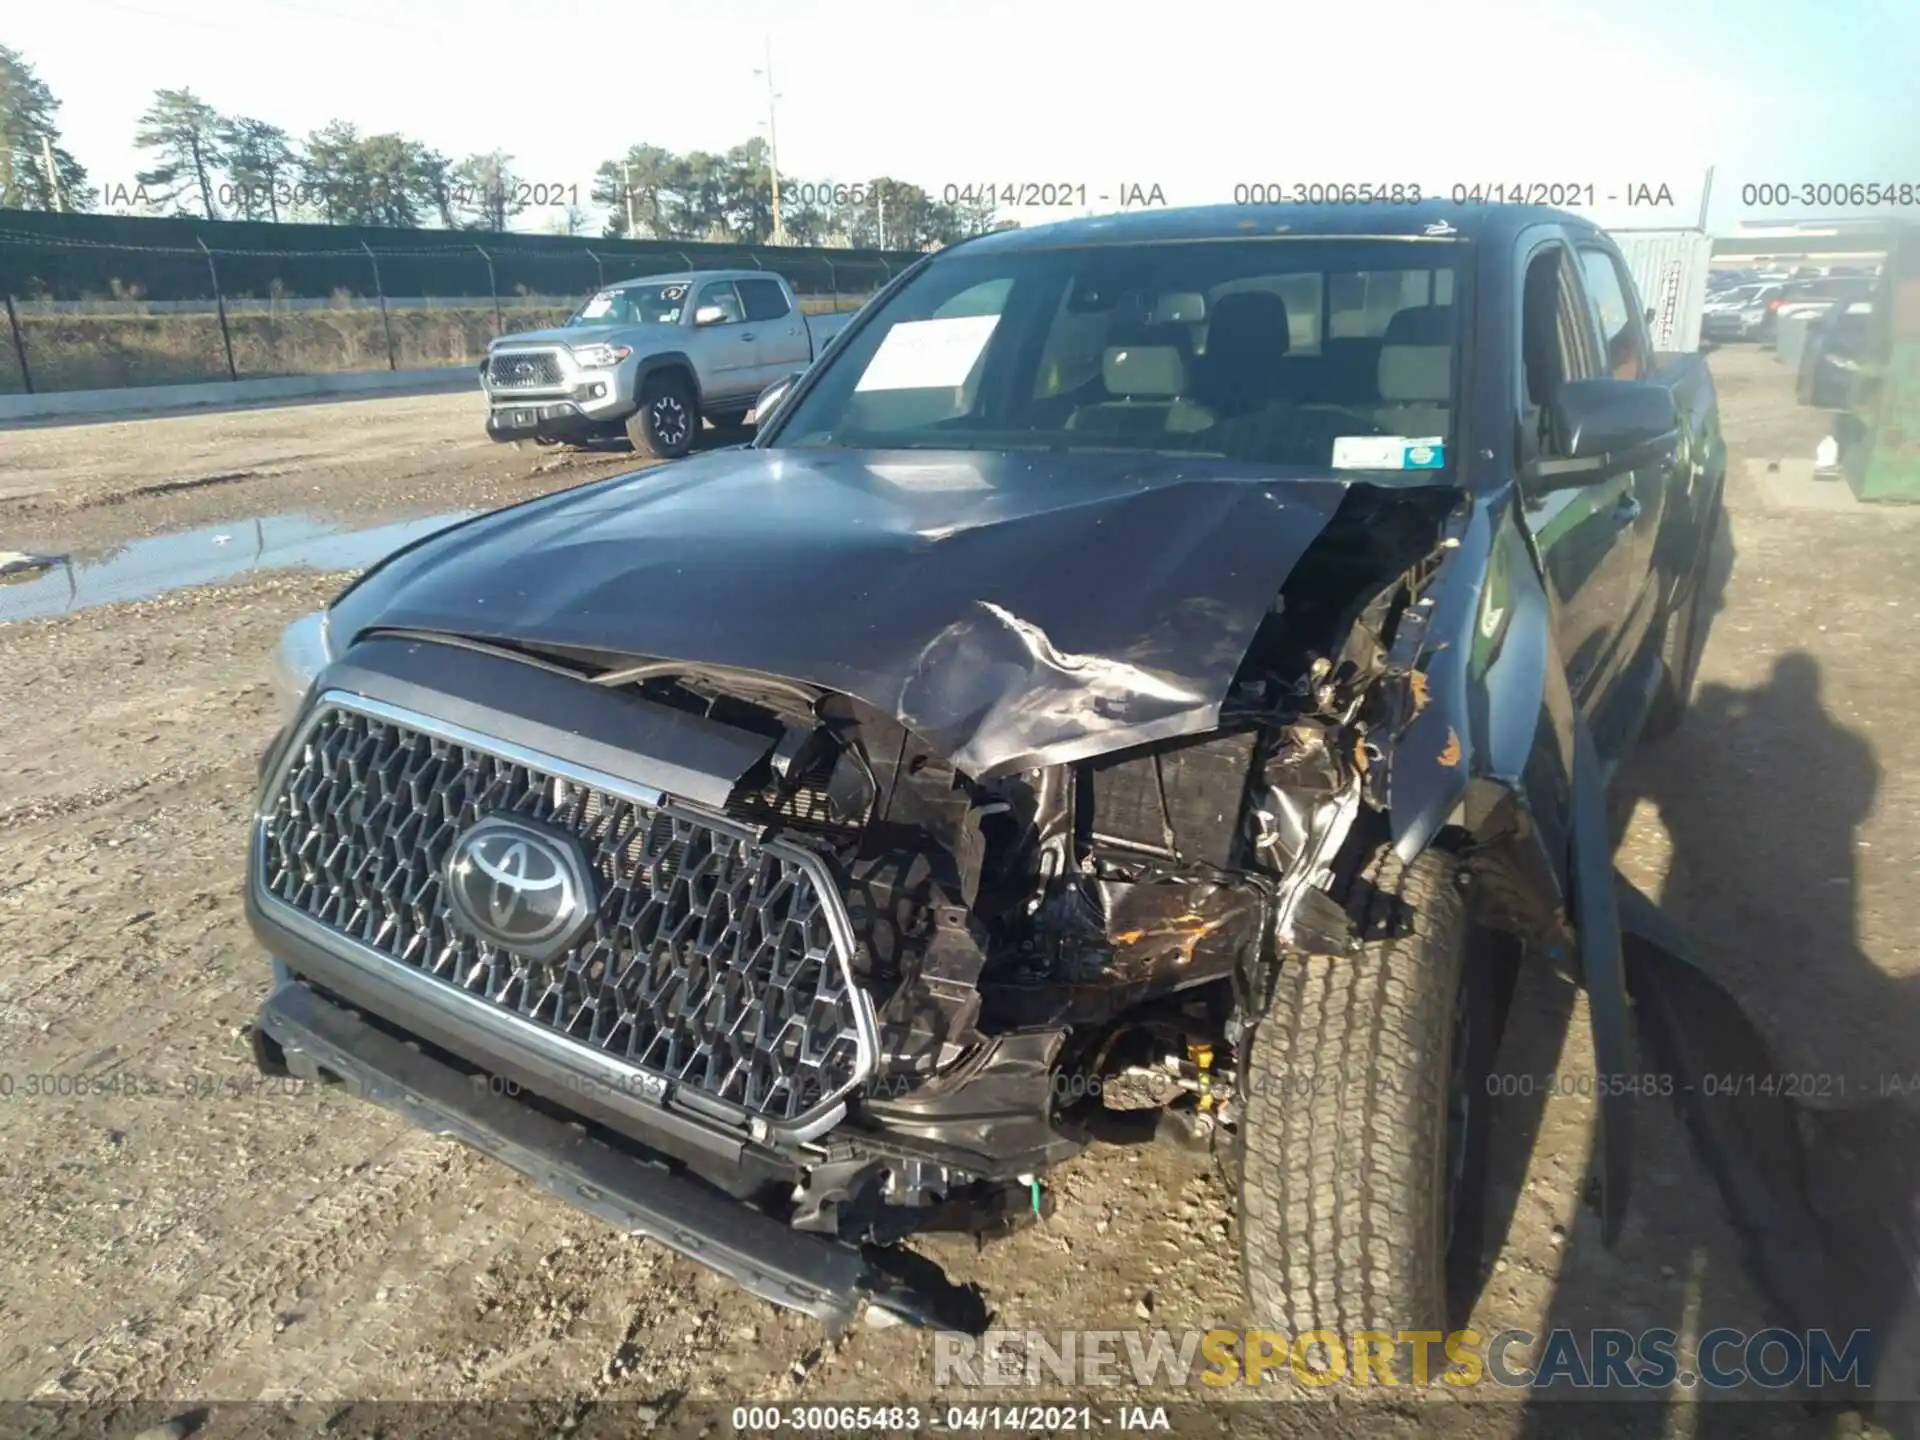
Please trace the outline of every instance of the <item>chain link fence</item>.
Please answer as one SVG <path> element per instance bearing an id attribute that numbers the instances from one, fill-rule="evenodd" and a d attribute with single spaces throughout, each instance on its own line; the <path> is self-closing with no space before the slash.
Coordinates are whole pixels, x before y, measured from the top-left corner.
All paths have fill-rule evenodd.
<path id="1" fill-rule="evenodd" d="M 378 231 L 72 216 L 59 220 L 164 227 L 151 244 L 106 239 L 10 227 L 0 216 L 0 295 L 4 295 L 7 337 L 0 363 L 0 393 L 40 393 L 372 370 L 408 370 L 477 363 L 494 337 L 561 324 L 594 289 L 637 276 L 700 269 L 761 269 L 786 277 L 810 314 L 855 308 L 918 256 L 907 253 L 592 240 L 436 231 Z M 210 244 L 207 233 L 243 230 L 250 244 Z M 273 246 L 277 230 L 294 240 L 332 243 Z"/>

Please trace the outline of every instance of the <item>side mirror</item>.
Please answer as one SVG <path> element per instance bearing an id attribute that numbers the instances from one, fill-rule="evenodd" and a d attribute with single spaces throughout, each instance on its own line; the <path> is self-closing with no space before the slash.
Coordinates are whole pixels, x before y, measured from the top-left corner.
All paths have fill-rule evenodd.
<path id="1" fill-rule="evenodd" d="M 1593 483 L 1645 463 L 1652 455 L 1677 443 L 1681 421 L 1672 391 L 1656 382 L 1600 378 L 1566 382 L 1551 403 L 1553 429 L 1560 442 L 1558 455 L 1535 462 L 1526 478 L 1529 490 L 1539 493 Z"/>
<path id="2" fill-rule="evenodd" d="M 694 315 L 694 323 L 696 327 L 701 327 L 725 323 L 729 317 L 723 307 L 716 305 L 704 305 L 697 308 Z"/>
<path id="3" fill-rule="evenodd" d="M 760 393 L 749 415 L 750 421 L 758 428 L 780 405 L 803 372 L 796 371 L 779 379 Z"/>
<path id="4" fill-rule="evenodd" d="M 1645 323 L 1649 328 L 1653 327 L 1656 321 L 1657 309 L 1653 306 L 1646 306 L 1643 318 Z"/>

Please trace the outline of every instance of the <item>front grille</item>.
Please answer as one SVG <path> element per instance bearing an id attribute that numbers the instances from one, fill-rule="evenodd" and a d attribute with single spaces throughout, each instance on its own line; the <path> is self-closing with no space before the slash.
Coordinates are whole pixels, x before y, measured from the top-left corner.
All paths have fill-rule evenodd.
<path id="1" fill-rule="evenodd" d="M 495 389 L 530 389 L 556 386 L 562 383 L 562 373 L 557 355 L 551 351 L 496 354 L 489 358 L 488 380 Z"/>
<path id="2" fill-rule="evenodd" d="M 314 714 L 261 810 L 257 882 L 269 896 L 348 940 L 641 1072 L 700 1092 L 778 1125 L 803 1120 L 851 1091 L 874 1063 L 847 949 L 831 922 L 843 905 L 816 859 L 801 851 L 663 804 L 648 803 L 570 778 L 563 767 L 492 753 L 477 737 L 436 733 L 433 721 L 378 715 L 328 698 Z M 452 920 L 445 892 L 447 859 L 458 836 L 484 816 L 512 815 L 567 832 L 581 842 L 599 899 L 592 924 L 565 954 L 534 962 L 466 932 Z"/>

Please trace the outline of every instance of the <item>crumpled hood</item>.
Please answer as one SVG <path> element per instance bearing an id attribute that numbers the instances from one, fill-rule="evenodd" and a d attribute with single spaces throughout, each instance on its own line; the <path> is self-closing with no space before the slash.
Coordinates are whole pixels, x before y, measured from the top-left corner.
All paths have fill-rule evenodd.
<path id="1" fill-rule="evenodd" d="M 744 449 L 721 451 L 562 492 L 462 524 L 390 557 L 335 603 L 333 629 L 341 642 L 374 628 L 408 628 L 527 644 L 581 647 L 765 673 L 847 694 L 891 714 L 962 770 L 980 779 L 1212 729 L 1234 675 L 1283 580 L 1328 522 L 1348 486 L 1341 478 L 1254 478 L 1230 462 L 1136 455 Z"/>

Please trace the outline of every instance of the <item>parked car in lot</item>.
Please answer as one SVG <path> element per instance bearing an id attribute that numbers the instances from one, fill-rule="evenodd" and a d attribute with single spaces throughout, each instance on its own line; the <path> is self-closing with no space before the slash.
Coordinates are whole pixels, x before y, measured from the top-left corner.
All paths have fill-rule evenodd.
<path id="1" fill-rule="evenodd" d="M 249 846 L 248 917 L 274 968 L 254 1039 L 265 1070 L 330 1080 L 497 1157 L 572 1202 L 837 1326 L 867 1303 L 917 1321 L 978 1329 L 981 1299 L 896 1242 L 924 1230 L 999 1236 L 1048 1211 L 1048 1172 L 1090 1143 L 1168 1133 L 1213 1150 L 1239 1190 L 1236 1264 L 1260 1323 L 1300 1331 L 1449 1329 L 1478 1286 L 1492 1058 L 1522 964 L 1563 964 L 1587 986 L 1599 1076 L 1633 1074 L 1605 782 L 1643 734 L 1673 725 L 1690 690 L 1725 463 L 1712 384 L 1698 355 L 1655 355 L 1623 256 L 1600 228 L 1553 209 L 1425 205 L 1159 210 L 996 233 L 933 253 L 894 281 L 789 389 L 751 444 L 555 493 L 456 525 L 387 559 L 287 635 L 280 662 L 290 718 L 266 755 Z M 1618 1233 L 1629 1152 L 1625 1086 L 1602 1088 L 1602 1233 Z"/>
<path id="2" fill-rule="evenodd" d="M 1769 305 L 1781 296 L 1784 286 L 1778 282 L 1748 284 L 1709 297 L 1703 307 L 1702 336 L 1708 341 L 1724 342 L 1759 338 L 1769 316 Z"/>
<path id="3" fill-rule="evenodd" d="M 490 343 L 480 376 L 489 404 L 487 430 L 491 439 L 556 443 L 626 435 L 637 452 L 651 458 L 674 458 L 686 454 L 703 418 L 721 425 L 741 422 L 763 387 L 812 361 L 851 316 L 806 316 L 786 279 L 773 273 L 748 270 L 692 272 L 637 278 L 598 291 L 561 327 L 504 336 Z"/>
<path id="4" fill-rule="evenodd" d="M 1870 276 L 1830 277 L 1787 285 L 1771 310 L 1770 321 L 1776 332 L 1780 321 L 1800 315 L 1814 316 L 1826 313 L 1837 304 L 1870 301 L 1874 294 L 1878 280 Z"/>

